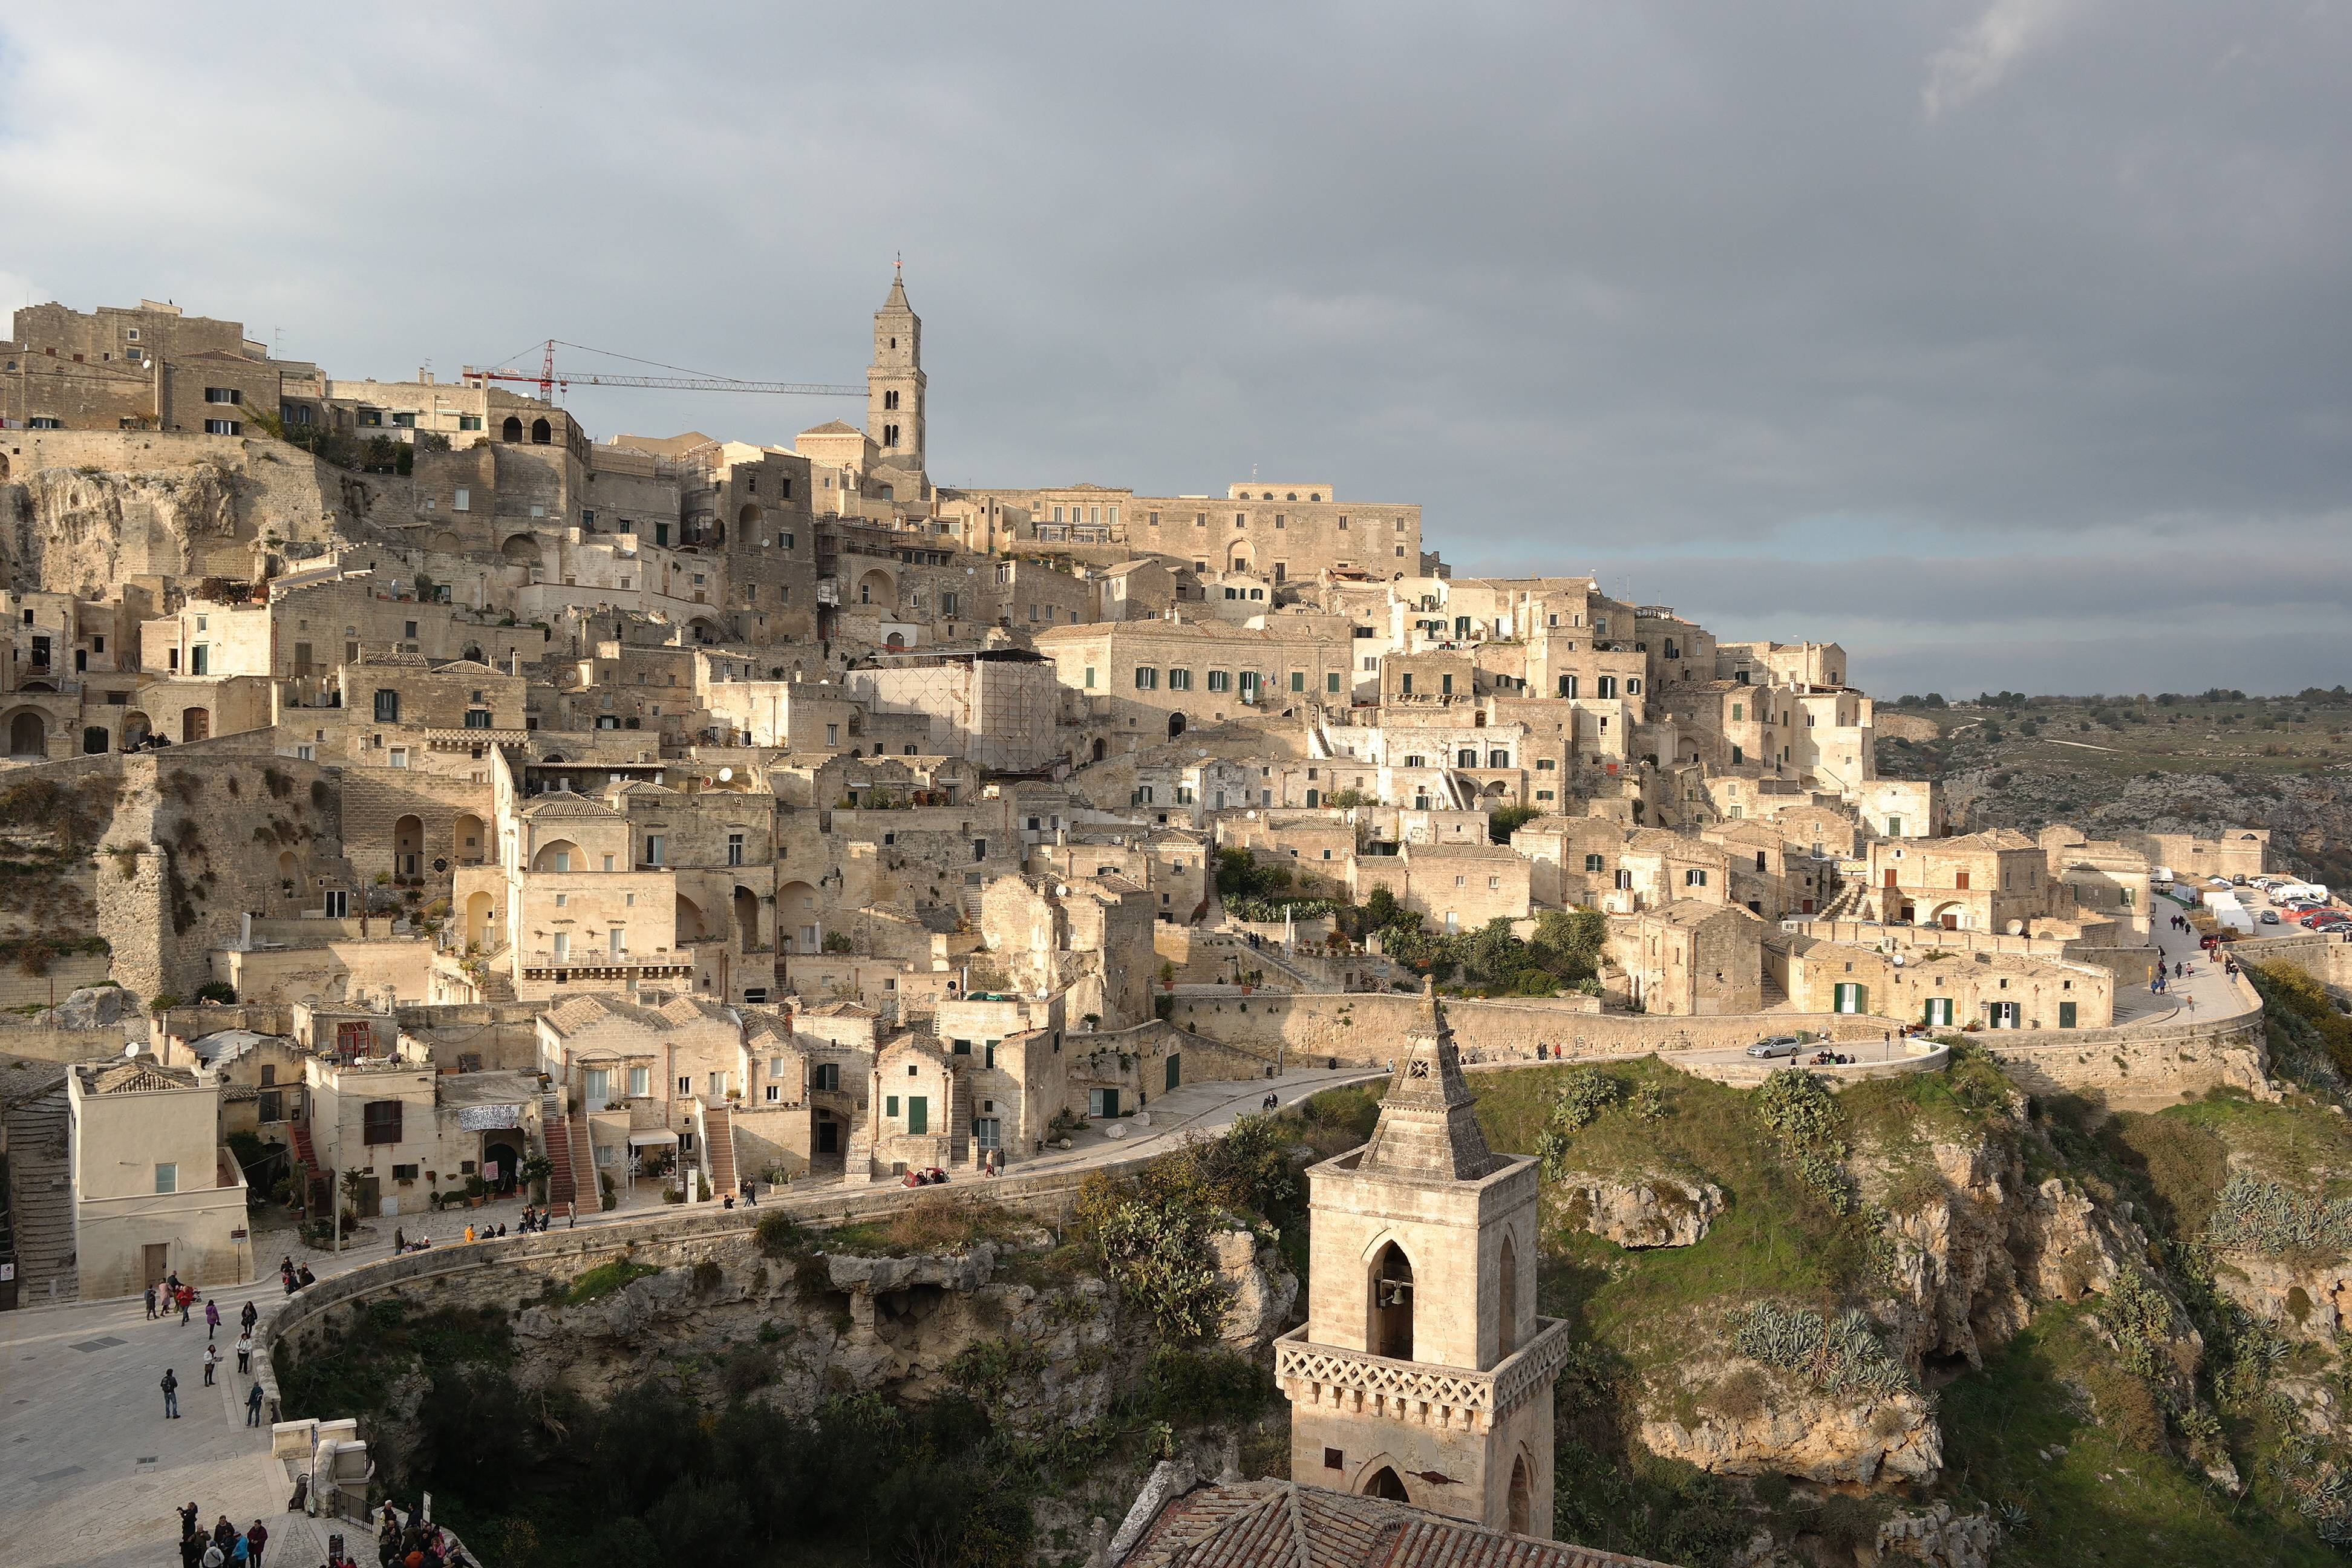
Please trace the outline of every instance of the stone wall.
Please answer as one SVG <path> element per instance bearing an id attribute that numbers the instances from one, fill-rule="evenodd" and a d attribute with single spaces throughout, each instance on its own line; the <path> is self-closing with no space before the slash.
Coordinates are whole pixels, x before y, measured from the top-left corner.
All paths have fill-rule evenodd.
<path id="1" fill-rule="evenodd" d="M 2119 1110 L 2157 1110 L 2199 1097 L 2214 1089 L 2233 1088 L 2263 1100 L 2274 1100 L 2279 1092 L 2269 1084 L 2263 1016 L 2259 1010 L 2213 1023 L 2077 1032 L 2056 1037 L 2064 1043 L 2042 1043 L 2053 1037 L 1999 1032 L 1971 1036 L 2029 1092 L 2078 1094 Z"/>
<path id="2" fill-rule="evenodd" d="M 48 1008 L 65 1000 L 73 989 L 103 984 L 110 976 L 110 957 L 103 953 L 69 953 L 48 960 L 45 973 L 32 974 L 15 963 L 0 968 L 0 1012 L 13 1012 L 33 1007 Z"/>
<path id="3" fill-rule="evenodd" d="M 1879 1039 L 1898 1026 L 1871 1016 L 1783 1014 L 1712 1017 L 1596 1014 L 1583 998 L 1572 1002 L 1464 1000 L 1446 1002 L 1444 1012 L 1462 1051 L 1496 1058 L 1532 1057 L 1538 1043 L 1566 1056 L 1633 1055 L 1743 1047 L 1769 1034 L 1806 1031 L 1834 1040 Z M 1419 996 L 1402 994 L 1225 994 L 1213 998 L 1180 992 L 1174 997 L 1173 1022 L 1182 1028 L 1251 1052 L 1369 1067 L 1381 1067 L 1392 1058 L 1423 1005 Z"/>

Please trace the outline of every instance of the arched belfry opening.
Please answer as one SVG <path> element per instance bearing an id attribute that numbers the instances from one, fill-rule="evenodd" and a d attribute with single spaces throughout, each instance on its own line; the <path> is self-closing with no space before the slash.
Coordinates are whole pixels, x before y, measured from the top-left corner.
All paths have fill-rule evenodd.
<path id="1" fill-rule="evenodd" d="M 1402 1480 L 1392 1467 L 1383 1465 L 1366 1479 L 1361 1495 L 1400 1502 L 1407 1502 L 1411 1500 Z"/>
<path id="2" fill-rule="evenodd" d="M 1369 1344 L 1374 1354 L 1402 1361 L 1413 1360 L 1414 1342 L 1414 1285 L 1412 1266 L 1408 1257 L 1394 1242 L 1385 1243 L 1374 1258 L 1370 1273 Z"/>

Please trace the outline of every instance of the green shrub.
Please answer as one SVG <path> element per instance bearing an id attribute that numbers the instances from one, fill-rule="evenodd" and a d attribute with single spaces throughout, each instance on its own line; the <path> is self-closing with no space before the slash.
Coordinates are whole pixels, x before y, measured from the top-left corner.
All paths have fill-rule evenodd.
<path id="1" fill-rule="evenodd" d="M 1917 1384 L 1907 1368 L 1888 1352 L 1867 1318 L 1854 1310 L 1827 1320 L 1821 1312 L 1762 1301 L 1731 1314 L 1735 1347 L 1740 1353 L 1764 1364 L 1795 1373 L 1823 1392 L 1856 1391 L 1884 1396 L 1915 1392 Z"/>
<path id="2" fill-rule="evenodd" d="M 567 1304 L 575 1306 L 586 1304 L 618 1290 L 635 1279 L 661 1272 L 657 1268 L 624 1257 L 614 1258 L 589 1269 L 575 1278 L 565 1295 Z"/>

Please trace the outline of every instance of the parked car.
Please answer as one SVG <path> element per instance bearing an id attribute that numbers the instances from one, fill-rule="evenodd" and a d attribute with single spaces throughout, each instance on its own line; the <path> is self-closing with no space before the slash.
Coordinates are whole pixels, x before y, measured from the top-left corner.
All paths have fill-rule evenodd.
<path id="1" fill-rule="evenodd" d="M 2219 876 L 2215 876 L 2209 879 L 2208 885 L 2212 888 L 2226 889 L 2231 887 L 2231 883 L 2226 879 Z"/>
<path id="2" fill-rule="evenodd" d="M 2339 910 L 2328 910 L 2315 911 L 2303 922 L 2309 930 L 2317 931 L 2340 929 L 2347 925 L 2352 925 L 2352 915 Z"/>
<path id="3" fill-rule="evenodd" d="M 2242 874 L 2231 875 L 2230 879 L 2231 885 L 2237 887 L 2242 887 L 2247 885 L 2247 879 Z"/>
<path id="4" fill-rule="evenodd" d="M 2265 909 L 2260 912 L 2259 922 L 2265 925 L 2278 925 L 2283 922 L 2277 910 Z"/>
<path id="5" fill-rule="evenodd" d="M 1794 1057 L 1801 1050 L 1802 1042 L 1795 1036 L 1776 1036 L 1759 1041 L 1748 1047 L 1747 1055 L 1751 1058 L 1769 1059 L 1782 1057 Z"/>

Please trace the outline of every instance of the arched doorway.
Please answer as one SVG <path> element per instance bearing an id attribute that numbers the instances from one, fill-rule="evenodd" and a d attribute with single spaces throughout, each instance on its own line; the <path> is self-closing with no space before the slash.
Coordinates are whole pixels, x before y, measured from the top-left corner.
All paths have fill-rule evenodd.
<path id="1" fill-rule="evenodd" d="M 1107 742 L 1101 738 L 1097 738 L 1092 742 L 1091 750 L 1092 761 L 1102 762 L 1107 758 Z"/>
<path id="2" fill-rule="evenodd" d="M 519 1183 L 520 1157 L 514 1133 L 495 1132 L 486 1135 L 481 1160 L 485 1167 L 495 1165 L 495 1173 L 490 1179 L 492 1187 L 500 1194 L 512 1194 Z"/>
<path id="3" fill-rule="evenodd" d="M 680 894 L 675 900 L 676 942 L 681 945 L 707 940 L 709 933 L 700 906 Z"/>
<path id="4" fill-rule="evenodd" d="M 1522 1454 L 1515 1458 L 1507 1495 L 1507 1528 L 1511 1533 L 1522 1535 L 1531 1533 L 1532 1482 L 1527 1458 Z"/>
<path id="5" fill-rule="evenodd" d="M 544 416 L 534 420 L 531 426 L 530 437 L 532 444 L 549 445 L 551 437 L 551 427 L 550 423 Z"/>
<path id="6" fill-rule="evenodd" d="M 490 942 L 490 927 L 494 910 L 494 902 L 491 893 L 478 890 L 468 896 L 466 903 L 464 934 L 467 942 L 474 947 L 487 949 Z"/>
<path id="7" fill-rule="evenodd" d="M 776 923 L 777 951 L 786 952 L 816 952 L 822 950 L 815 889 L 810 883 L 795 880 L 778 889 Z"/>
<path id="8" fill-rule="evenodd" d="M 121 749 L 126 752 L 136 750 L 147 742 L 152 732 L 152 721 L 142 711 L 132 710 L 126 713 L 122 721 L 121 735 Z"/>
<path id="9" fill-rule="evenodd" d="M 1411 1502 L 1409 1495 L 1401 1478 L 1392 1467 L 1382 1466 L 1367 1478 L 1360 1495 L 1400 1502 Z"/>
<path id="10" fill-rule="evenodd" d="M 282 894 L 290 895 L 294 893 L 299 867 L 298 859 L 291 850 L 284 850 L 277 857 L 277 866 Z"/>
<path id="11" fill-rule="evenodd" d="M 501 428 L 501 438 L 507 442 L 519 442 L 522 439 L 523 428 L 520 419 L 517 416 L 510 416 L 504 420 Z"/>
<path id="12" fill-rule="evenodd" d="M 182 739 L 184 742 L 202 741 L 210 738 L 210 717 L 208 709 L 201 707 L 191 707 L 184 710 L 182 716 Z"/>
<path id="13" fill-rule="evenodd" d="M 420 817 L 413 814 L 400 816 L 394 824 L 393 837 L 394 868 L 395 876 L 403 878 L 421 878 L 423 866 L 423 826 Z"/>
<path id="14" fill-rule="evenodd" d="M 1182 735 L 1186 727 L 1186 717 L 1181 711 L 1171 711 L 1168 719 L 1167 731 L 1169 738 L 1173 739 Z"/>
<path id="15" fill-rule="evenodd" d="M 47 754 L 47 721 L 38 710 L 26 710 L 18 712 L 10 720 L 8 731 L 9 753 L 12 759 L 24 760 L 42 758 Z"/>
<path id="16" fill-rule="evenodd" d="M 460 865 L 478 865 L 483 863 L 486 856 L 487 830 L 483 819 L 473 814 L 461 812 L 453 823 L 453 844 L 455 863 Z"/>
<path id="17" fill-rule="evenodd" d="M 1413 1359 L 1413 1271 L 1408 1257 L 1393 1241 L 1385 1244 L 1373 1258 L 1368 1290 L 1369 1323 L 1367 1341 L 1375 1355 L 1390 1359 L 1407 1361 Z"/>
<path id="18" fill-rule="evenodd" d="M 757 528 L 761 522 L 763 514 L 761 507 L 755 503 L 747 503 L 739 510 L 738 523 L 749 538 L 750 531 Z"/>
<path id="19" fill-rule="evenodd" d="M 892 650 L 903 650 L 906 645 L 903 634 L 893 630 L 886 639 L 886 647 Z"/>
<path id="20" fill-rule="evenodd" d="M 465 661 L 483 662 L 483 650 L 478 643 L 467 643 L 462 650 L 461 657 Z"/>
<path id="21" fill-rule="evenodd" d="M 758 897 L 749 889 L 740 885 L 735 888 L 732 897 L 733 916 L 739 942 L 743 951 L 755 951 L 763 945 L 761 937 Z"/>

